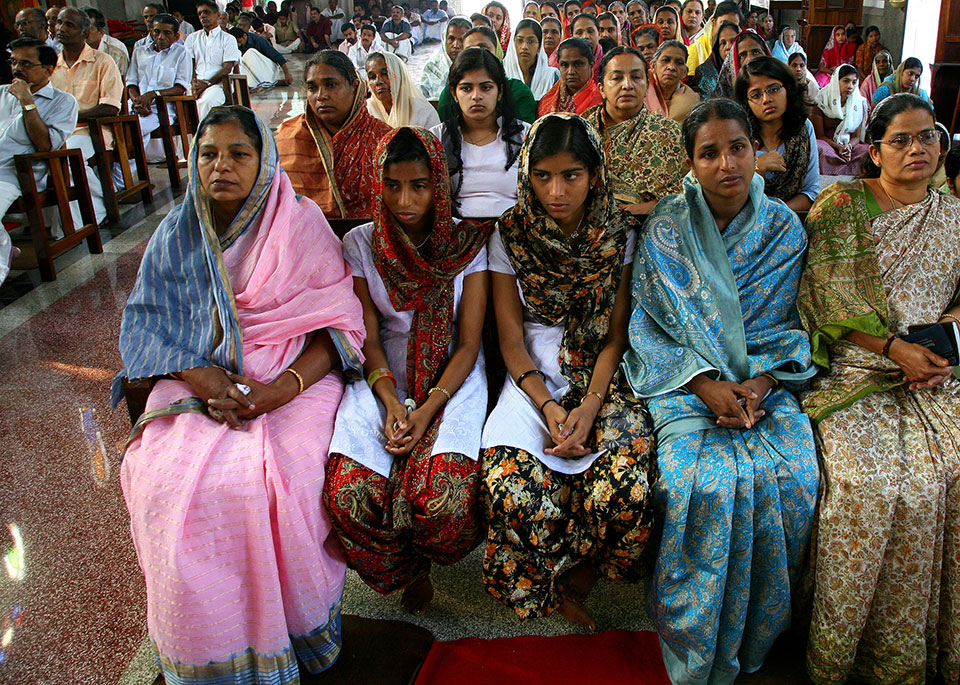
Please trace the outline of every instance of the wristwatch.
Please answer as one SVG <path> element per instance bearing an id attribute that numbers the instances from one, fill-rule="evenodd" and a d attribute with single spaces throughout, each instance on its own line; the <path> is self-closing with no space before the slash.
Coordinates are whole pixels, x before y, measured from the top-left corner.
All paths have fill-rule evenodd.
<path id="1" fill-rule="evenodd" d="M 29 104 L 27 105 L 22 105 L 22 110 L 24 113 L 27 112 L 32 111 L 37 109 L 37 106 L 34 104 Z"/>

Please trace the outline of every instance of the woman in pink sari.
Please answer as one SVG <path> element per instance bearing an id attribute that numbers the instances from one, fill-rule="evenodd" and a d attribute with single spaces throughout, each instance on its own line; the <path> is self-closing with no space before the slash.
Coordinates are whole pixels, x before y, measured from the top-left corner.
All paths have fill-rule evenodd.
<path id="1" fill-rule="evenodd" d="M 825 87 L 830 81 L 834 70 L 844 64 L 852 64 L 856 55 L 857 44 L 848 40 L 845 28 L 841 26 L 835 26 L 829 40 L 824 48 L 815 79 L 821 88 Z"/>
<path id="2" fill-rule="evenodd" d="M 123 317 L 120 344 L 125 369 L 115 382 L 115 401 L 122 377 L 157 379 L 142 417 L 137 421 L 123 461 L 121 481 L 131 520 L 131 531 L 147 587 L 149 636 L 167 683 L 298 682 L 298 657 L 307 671 L 318 673 L 334 663 L 340 651 L 340 609 L 345 563 L 320 500 L 336 409 L 344 386 L 341 371 L 358 370 L 364 334 L 361 305 L 353 293 L 351 273 L 343 261 L 341 247 L 315 202 L 297 195 L 278 163 L 276 144 L 268 128 L 247 108 L 215 107 L 200 125 L 191 154 L 190 183 L 184 202 L 163 221 L 149 243 Z"/>

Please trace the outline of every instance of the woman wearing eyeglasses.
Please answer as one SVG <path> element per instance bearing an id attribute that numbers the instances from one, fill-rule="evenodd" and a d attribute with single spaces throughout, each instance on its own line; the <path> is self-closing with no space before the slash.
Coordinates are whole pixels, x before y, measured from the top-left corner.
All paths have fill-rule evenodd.
<path id="1" fill-rule="evenodd" d="M 806 211 L 811 207 L 820 190 L 820 174 L 815 130 L 808 118 L 809 106 L 800 87 L 789 68 L 777 58 L 762 56 L 744 65 L 737 78 L 735 91 L 737 98 L 748 111 L 758 147 L 756 169 L 765 179 L 765 195 L 780 199 L 795 211 Z"/>
<path id="2" fill-rule="evenodd" d="M 960 515 L 960 385 L 946 359 L 901 338 L 914 325 L 960 322 L 960 201 L 927 188 L 936 168 L 940 147 L 932 106 L 914 94 L 897 94 L 875 108 L 868 130 L 869 158 L 863 179 L 833 184 L 822 192 L 806 219 L 809 249 L 798 302 L 802 321 L 811 334 L 812 356 L 823 370 L 801 402 L 814 423 L 823 474 L 816 541 L 813 615 L 807 655 L 809 674 L 818 683 L 866 680 L 885 683 L 941 681 L 956 683 L 960 677 Z"/>

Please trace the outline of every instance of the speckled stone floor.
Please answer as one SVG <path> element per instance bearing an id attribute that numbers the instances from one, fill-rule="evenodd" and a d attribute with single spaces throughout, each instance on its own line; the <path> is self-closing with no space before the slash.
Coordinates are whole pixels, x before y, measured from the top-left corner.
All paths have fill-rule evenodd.
<path id="1" fill-rule="evenodd" d="M 129 534 L 128 519 L 118 481 L 119 454 L 130 425 L 125 408 L 109 408 L 108 383 L 120 365 L 116 344 L 121 310 L 132 285 L 147 238 L 182 195 L 171 193 L 165 169 L 150 167 L 157 199 L 153 207 L 125 206 L 122 225 L 102 228 L 104 255 L 90 255 L 83 244 L 57 259 L 58 280 L 42 284 L 36 269 L 15 270 L 0 288 L 0 396 L 11 400 L 0 415 L 0 551 L 0 683 L 153 684 L 158 674 L 146 640 L 144 586 Z M 558 635 L 576 630 L 559 617 L 522 622 L 487 596 L 480 585 L 480 549 L 458 564 L 434 569 L 436 598 L 425 615 L 414 618 L 400 612 L 398 597 L 380 597 L 349 572 L 344 599 L 344 612 L 374 619 L 406 621 L 426 629 L 439 641 L 468 637 L 506 637 L 525 634 Z M 653 629 L 644 607 L 643 587 L 600 585 L 588 602 L 600 628 Z M 803 683 L 802 641 L 783 640 L 762 672 L 742 679 L 751 683 Z M 283 120 L 303 111 L 304 99 L 296 86 L 254 95 L 254 110 L 274 128 Z M 354 653 L 342 668 L 312 682 L 370 682 L 361 675 L 365 658 Z M 356 630 L 379 641 L 394 623 L 360 622 Z M 417 51 L 408 66 L 415 79 L 436 45 Z M 411 650 L 421 657 L 426 633 L 411 628 Z M 305 57 L 293 56 L 291 69 L 299 84 Z"/>

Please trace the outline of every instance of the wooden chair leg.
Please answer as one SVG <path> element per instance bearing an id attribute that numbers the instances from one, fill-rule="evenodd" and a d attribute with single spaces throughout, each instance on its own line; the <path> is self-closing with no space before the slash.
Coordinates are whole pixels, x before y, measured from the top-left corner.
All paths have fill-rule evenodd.
<path id="1" fill-rule="evenodd" d="M 81 219 L 84 226 L 92 224 L 94 228 L 86 239 L 89 251 L 93 254 L 103 254 L 103 247 L 87 182 L 87 178 L 84 167 L 85 162 L 81 159 L 71 158 L 70 163 L 74 184 L 77 192 L 77 201 L 80 209 Z"/>
<path id="2" fill-rule="evenodd" d="M 96 165 L 97 173 L 102 188 L 104 205 L 108 219 L 112 222 L 119 223 L 121 219 L 119 206 L 113 181 L 111 160 L 112 156 L 108 154 L 102 129 L 96 122 L 91 122 L 89 129 L 95 152 L 94 156 Z"/>

